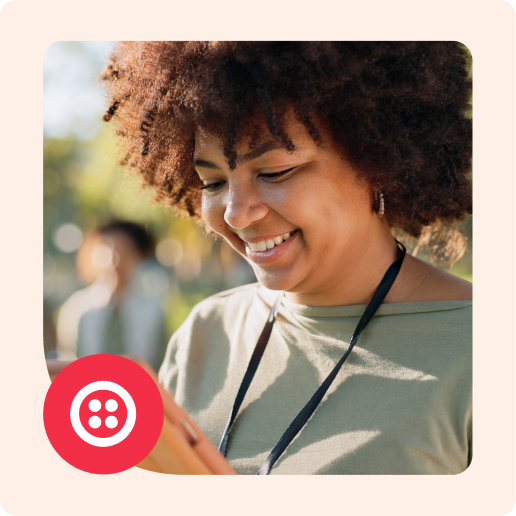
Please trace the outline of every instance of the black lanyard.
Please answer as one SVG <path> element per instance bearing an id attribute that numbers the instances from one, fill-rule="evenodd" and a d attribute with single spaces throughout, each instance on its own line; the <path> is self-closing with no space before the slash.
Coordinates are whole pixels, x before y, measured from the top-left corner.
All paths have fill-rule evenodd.
<path id="1" fill-rule="evenodd" d="M 347 350 L 331 372 L 283 434 L 257 473 L 259 475 L 267 475 L 275 463 L 306 423 L 317 407 L 337 375 L 356 343 L 361 333 L 379 308 L 395 280 L 399 272 L 407 250 L 401 243 L 397 242 L 403 255 L 389 267 L 362 316 L 355 330 Z M 269 316 L 255 347 L 237 395 L 218 450 L 225 456 L 230 431 L 246 393 L 257 369 L 268 342 L 282 298 L 283 291 L 277 298 L 270 312 Z"/>

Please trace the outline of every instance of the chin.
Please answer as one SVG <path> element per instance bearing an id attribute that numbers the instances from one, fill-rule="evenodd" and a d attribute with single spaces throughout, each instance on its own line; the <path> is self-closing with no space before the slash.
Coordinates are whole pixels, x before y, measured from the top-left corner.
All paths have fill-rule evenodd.
<path id="1" fill-rule="evenodd" d="M 289 291 L 295 288 L 297 283 L 292 279 L 292 273 L 276 271 L 267 271 L 259 267 L 252 267 L 259 283 L 269 290 L 284 291 Z"/>

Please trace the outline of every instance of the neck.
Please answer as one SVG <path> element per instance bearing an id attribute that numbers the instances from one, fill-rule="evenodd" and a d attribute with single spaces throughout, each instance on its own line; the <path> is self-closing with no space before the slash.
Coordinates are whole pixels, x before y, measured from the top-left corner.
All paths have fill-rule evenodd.
<path id="1" fill-rule="evenodd" d="M 401 253 L 394 239 L 386 226 L 386 231 L 381 232 L 379 238 L 365 238 L 353 244 L 353 252 L 347 255 L 340 268 L 332 278 L 331 283 L 310 291 L 298 292 L 286 292 L 286 297 L 289 301 L 299 304 L 310 306 L 344 306 L 368 304 L 390 265 L 399 258 Z M 385 301 L 389 302 L 389 294 Z"/>
<path id="2" fill-rule="evenodd" d="M 125 291 L 128 284 L 127 278 L 113 270 L 110 270 L 98 277 L 96 281 L 106 286 L 109 290 L 112 296 L 123 297 Z"/>

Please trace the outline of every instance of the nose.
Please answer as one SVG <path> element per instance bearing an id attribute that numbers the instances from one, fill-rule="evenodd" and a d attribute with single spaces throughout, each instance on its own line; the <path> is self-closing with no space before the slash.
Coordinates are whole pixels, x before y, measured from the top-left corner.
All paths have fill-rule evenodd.
<path id="1" fill-rule="evenodd" d="M 269 211 L 268 207 L 260 202 L 260 200 L 255 198 L 248 193 L 240 191 L 241 192 L 235 191 L 230 193 L 230 198 L 229 198 L 225 208 L 224 217 L 225 222 L 231 227 L 235 229 L 242 229 L 259 220 L 265 217 Z"/>

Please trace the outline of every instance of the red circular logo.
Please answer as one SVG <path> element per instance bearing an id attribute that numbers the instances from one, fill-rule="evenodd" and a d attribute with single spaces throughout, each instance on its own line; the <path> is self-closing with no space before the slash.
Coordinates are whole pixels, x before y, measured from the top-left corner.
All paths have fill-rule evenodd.
<path id="1" fill-rule="evenodd" d="M 163 406 L 159 390 L 154 381 L 141 367 L 128 359 L 113 355 L 101 354 L 82 358 L 72 363 L 59 373 L 47 392 L 44 407 L 44 424 L 49 441 L 60 456 L 71 465 L 83 471 L 98 474 L 111 474 L 131 468 L 145 458 L 155 445 L 163 425 Z"/>

